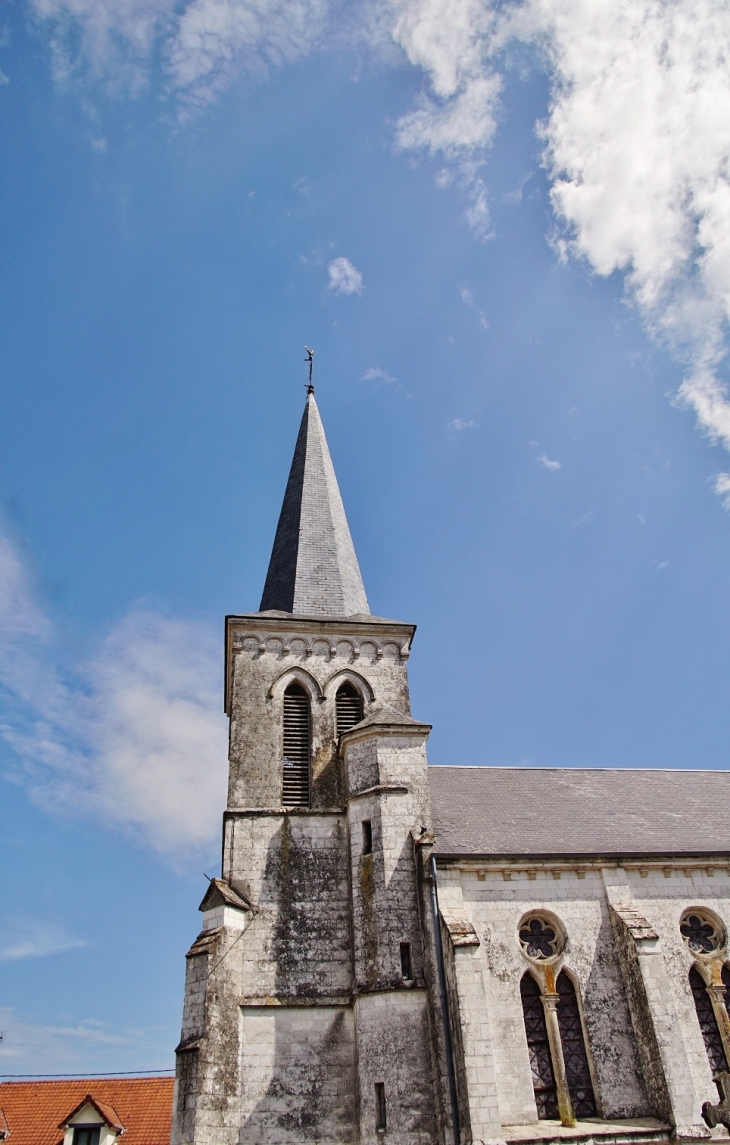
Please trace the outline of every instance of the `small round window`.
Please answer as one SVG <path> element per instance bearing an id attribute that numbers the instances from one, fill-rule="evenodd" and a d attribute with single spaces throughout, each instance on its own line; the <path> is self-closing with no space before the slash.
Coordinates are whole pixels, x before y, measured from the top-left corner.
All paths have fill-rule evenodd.
<path id="1" fill-rule="evenodd" d="M 720 949 L 724 943 L 724 931 L 722 925 L 716 917 L 707 910 L 691 909 L 683 914 L 680 924 L 680 931 L 688 948 L 695 954 L 705 954 L 712 953 Z"/>
<path id="2" fill-rule="evenodd" d="M 562 950 L 564 946 L 564 936 L 561 928 L 555 919 L 548 915 L 539 913 L 533 913 L 524 917 L 520 924 L 518 932 L 520 944 L 525 955 L 530 959 L 544 961 L 557 956 Z"/>

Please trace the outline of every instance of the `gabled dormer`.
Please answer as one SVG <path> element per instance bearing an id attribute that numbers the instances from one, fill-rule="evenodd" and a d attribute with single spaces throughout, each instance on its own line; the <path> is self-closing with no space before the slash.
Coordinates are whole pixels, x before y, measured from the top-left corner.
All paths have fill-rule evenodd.
<path id="1" fill-rule="evenodd" d="M 59 1129 L 64 1131 L 63 1145 L 112 1145 L 125 1132 L 125 1128 L 114 1108 L 91 1094 L 87 1094 L 64 1119 L 59 1125 Z"/>

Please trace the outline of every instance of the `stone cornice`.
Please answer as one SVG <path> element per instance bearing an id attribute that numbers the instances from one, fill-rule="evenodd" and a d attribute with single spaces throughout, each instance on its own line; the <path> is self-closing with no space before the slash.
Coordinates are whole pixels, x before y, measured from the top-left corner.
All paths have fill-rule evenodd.
<path id="1" fill-rule="evenodd" d="M 330 659 L 335 658 L 337 643 L 350 643 L 352 662 L 358 661 L 362 645 L 374 647 L 376 660 L 390 654 L 403 661 L 408 659 L 416 625 L 381 618 L 362 616 L 323 619 L 291 614 L 229 614 L 225 619 L 225 685 L 224 710 L 229 714 L 234 655 L 250 643 L 257 655 L 267 654 L 267 639 L 275 645 L 277 656 L 307 659 L 320 651 Z M 291 646 L 295 640 L 298 644 L 294 651 Z"/>

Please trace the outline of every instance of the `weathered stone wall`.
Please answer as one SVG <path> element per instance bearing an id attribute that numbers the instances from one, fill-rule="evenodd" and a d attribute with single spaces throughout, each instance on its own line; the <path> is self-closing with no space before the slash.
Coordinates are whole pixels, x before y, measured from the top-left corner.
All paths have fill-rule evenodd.
<path id="1" fill-rule="evenodd" d="M 349 676 L 362 692 L 366 704 L 385 704 L 407 715 L 410 710 L 406 663 L 412 629 L 408 626 L 379 626 L 373 622 L 349 627 L 346 636 L 332 624 L 293 623 L 287 628 L 268 626 L 265 619 L 241 619 L 241 627 L 232 635 L 232 655 L 229 673 L 230 737 L 229 808 L 272 808 L 281 806 L 281 782 L 283 691 L 290 679 L 297 677 L 312 697 L 312 808 L 325 808 L 341 805 L 343 796 L 341 766 L 336 757 L 335 690 Z"/>
<path id="2" fill-rule="evenodd" d="M 394 1145 L 433 1145 L 438 1140 L 434 1108 L 426 992 L 419 989 L 410 991 L 394 991 L 358 996 L 355 1005 L 359 1093 L 359 1142 L 363 1145 L 373 1145 L 384 1139 Z M 378 1081 L 385 1086 L 387 1133 L 382 1139 L 376 1129 L 375 1085 Z"/>
<path id="3" fill-rule="evenodd" d="M 353 1014 L 351 1008 L 326 1006 L 292 1006 L 288 1007 L 244 1007 L 241 1011 L 241 1074 L 240 1145 L 303 1145 L 306 1141 L 329 1145 L 348 1145 L 357 1141 L 354 1033 Z"/>
<path id="4" fill-rule="evenodd" d="M 534 1123 L 536 1115 L 519 989 L 520 980 L 528 965 L 517 938 L 519 922 L 528 911 L 548 910 L 561 921 L 568 936 L 561 965 L 569 971 L 577 987 L 600 1115 L 608 1119 L 654 1116 L 676 1125 L 683 1140 L 706 1136 L 700 1117 L 702 1101 L 717 1099 L 688 981 L 694 959 L 679 931 L 680 916 L 690 907 L 707 907 L 730 926 L 730 871 L 716 862 L 713 874 L 697 862 L 668 860 L 623 865 L 592 863 L 458 863 L 439 872 L 439 899 L 444 915 L 464 910 L 480 942 L 469 954 L 473 964 L 481 966 L 485 988 L 483 1029 L 490 1029 L 501 1124 L 514 1125 Z M 640 951 L 634 952 L 613 923 L 610 901 L 617 896 L 630 899 L 659 937 L 645 944 L 652 952 L 654 973 L 639 968 Z M 461 1027 L 479 1025 L 479 993 L 472 990 L 472 1012 L 460 1016 Z M 451 948 L 451 990 L 456 993 L 455 968 L 464 952 Z M 471 1032 L 460 1028 L 455 1042 L 462 1057 Z M 490 1054 L 484 1054 L 483 1079 L 489 1077 Z M 654 1029 L 660 1042 L 651 1050 Z"/>
<path id="5" fill-rule="evenodd" d="M 257 912 L 236 955 L 242 966 L 243 990 L 246 998 L 333 997 L 348 996 L 352 986 L 352 974 L 348 848 L 344 814 L 318 815 L 303 811 L 289 814 L 234 816 L 228 822 L 230 866 L 227 862 L 223 873 L 257 905 Z"/>

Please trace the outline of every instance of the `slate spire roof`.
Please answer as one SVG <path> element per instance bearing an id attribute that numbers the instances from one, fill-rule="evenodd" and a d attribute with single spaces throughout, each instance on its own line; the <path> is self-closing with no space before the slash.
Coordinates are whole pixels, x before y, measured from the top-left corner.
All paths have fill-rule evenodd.
<path id="1" fill-rule="evenodd" d="M 314 396 L 314 389 L 310 386 L 298 436 L 260 606 L 261 611 L 275 610 L 316 617 L 342 617 L 357 614 L 369 615 L 369 606 L 318 408 Z"/>

